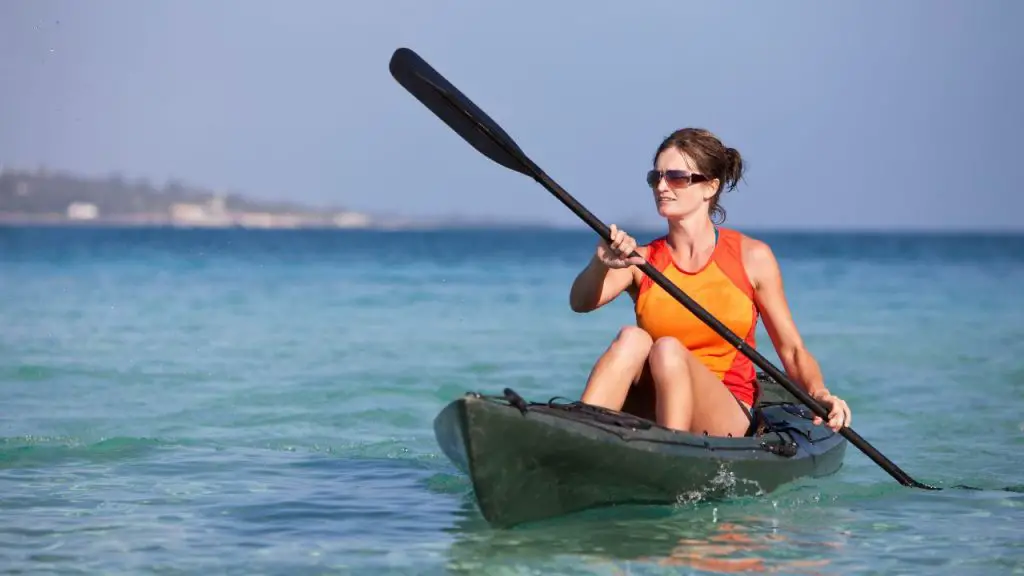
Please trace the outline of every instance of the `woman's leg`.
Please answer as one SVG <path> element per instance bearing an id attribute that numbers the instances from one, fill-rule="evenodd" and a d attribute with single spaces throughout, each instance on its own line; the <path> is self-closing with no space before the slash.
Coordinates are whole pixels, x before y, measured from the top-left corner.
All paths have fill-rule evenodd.
<path id="1" fill-rule="evenodd" d="M 633 386 L 629 390 L 621 411 L 642 418 L 654 421 L 656 417 L 655 409 L 656 405 L 656 394 L 654 389 L 653 378 L 651 374 L 649 360 L 646 360 L 638 378 Z"/>
<path id="2" fill-rule="evenodd" d="M 700 434 L 706 432 L 713 436 L 744 436 L 750 424 L 749 415 L 725 386 L 714 374 L 674 338 L 661 338 L 652 345 L 649 357 L 650 368 L 656 397 L 656 414 L 658 423 L 669 428 Z"/>
<path id="3" fill-rule="evenodd" d="M 639 377 L 652 346 L 652 339 L 644 330 L 635 326 L 626 326 L 621 329 L 617 336 L 596 363 L 589 376 L 586 387 L 581 398 L 582 402 L 614 410 L 620 410 L 632 385 Z"/>

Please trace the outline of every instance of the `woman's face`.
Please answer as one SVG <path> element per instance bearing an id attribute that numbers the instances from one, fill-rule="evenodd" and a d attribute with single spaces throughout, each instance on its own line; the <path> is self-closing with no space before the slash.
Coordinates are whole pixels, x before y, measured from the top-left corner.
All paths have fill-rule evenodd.
<path id="1" fill-rule="evenodd" d="M 679 218 L 689 216 L 700 211 L 707 213 L 709 209 L 709 201 L 714 195 L 716 182 L 708 180 L 706 176 L 700 173 L 692 159 L 676 148 L 669 148 L 660 153 L 656 160 L 655 168 L 648 177 L 648 182 L 651 186 L 658 214 L 666 218 Z"/>

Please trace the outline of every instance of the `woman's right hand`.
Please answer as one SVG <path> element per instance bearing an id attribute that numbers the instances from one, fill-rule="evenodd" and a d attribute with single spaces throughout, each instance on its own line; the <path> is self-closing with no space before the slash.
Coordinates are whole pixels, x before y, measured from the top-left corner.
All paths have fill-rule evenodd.
<path id="1" fill-rule="evenodd" d="M 612 224 L 610 228 L 611 243 L 606 242 L 603 238 L 599 240 L 596 251 L 596 258 L 609 268 L 616 269 L 626 268 L 630 266 L 644 264 L 646 259 L 639 255 L 628 257 L 637 247 L 636 240 Z"/>

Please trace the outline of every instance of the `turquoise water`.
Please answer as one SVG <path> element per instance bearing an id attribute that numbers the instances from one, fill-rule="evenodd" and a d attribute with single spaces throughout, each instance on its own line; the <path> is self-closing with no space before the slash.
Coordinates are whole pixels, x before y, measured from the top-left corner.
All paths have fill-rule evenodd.
<path id="1" fill-rule="evenodd" d="M 764 234 L 780 259 L 796 320 L 834 391 L 850 401 L 855 430 L 915 478 L 942 486 L 968 484 L 985 490 L 921 491 L 902 487 L 851 445 L 843 470 L 829 478 L 800 482 L 761 498 L 589 513 L 510 531 L 490 530 L 474 507 L 467 480 L 440 454 L 432 435 L 431 420 L 443 405 L 469 389 L 496 393 L 508 385 L 532 400 L 578 395 L 592 363 L 621 325 L 633 322 L 626 297 L 591 315 L 576 315 L 567 308 L 568 286 L 591 252 L 595 237 L 587 232 L 333 232 L 118 230 L 8 228 L 0 230 L 0 565 L 7 572 L 298 574 L 355 573 L 719 573 L 723 572 L 984 574 L 1024 572 L 1024 292 L 1024 237 Z M 777 361 L 762 328 L 761 351 Z"/>

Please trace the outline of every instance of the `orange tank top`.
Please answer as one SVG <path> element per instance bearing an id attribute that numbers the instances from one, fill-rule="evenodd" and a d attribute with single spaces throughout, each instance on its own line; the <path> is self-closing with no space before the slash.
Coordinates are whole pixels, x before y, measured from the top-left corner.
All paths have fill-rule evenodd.
<path id="1" fill-rule="evenodd" d="M 758 318 L 753 289 L 742 262 L 741 233 L 720 227 L 715 233 L 718 237 L 709 262 L 700 270 L 692 274 L 682 270 L 676 265 L 664 236 L 650 243 L 647 258 L 648 262 L 728 328 L 746 341 L 752 349 L 755 345 L 755 334 Z M 635 305 L 636 323 L 655 340 L 669 336 L 675 337 L 720 379 L 735 397 L 752 406 L 758 393 L 754 363 L 645 275 L 640 285 Z"/>

